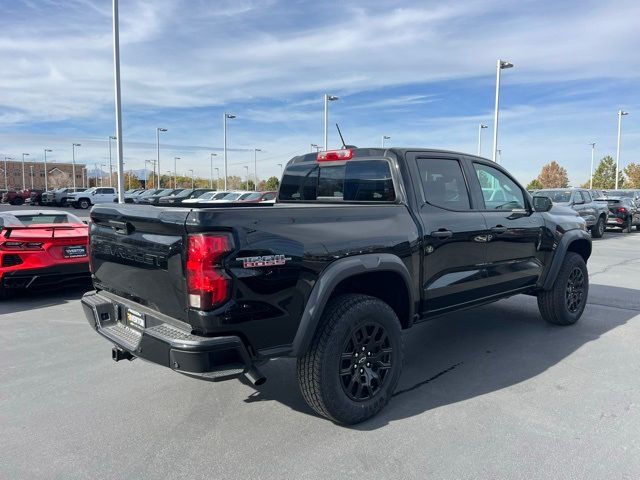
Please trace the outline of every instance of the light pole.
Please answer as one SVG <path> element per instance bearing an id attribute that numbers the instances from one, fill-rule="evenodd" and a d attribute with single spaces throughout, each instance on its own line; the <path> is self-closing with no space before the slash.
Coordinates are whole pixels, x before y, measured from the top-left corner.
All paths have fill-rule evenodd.
<path id="1" fill-rule="evenodd" d="M 245 190 L 247 191 L 250 189 L 248 189 L 249 171 L 249 167 L 245 165 L 244 167 L 246 171 L 246 177 Z"/>
<path id="2" fill-rule="evenodd" d="M 115 134 L 117 143 L 117 167 L 118 169 L 117 180 L 118 203 L 124 204 L 125 178 L 123 152 L 122 117 L 121 112 L 120 64 L 119 35 L 119 23 L 118 0 L 113 0 L 112 5 L 112 12 L 113 22 L 112 26 L 113 42 L 114 76 L 115 124 L 116 128 Z"/>
<path id="3" fill-rule="evenodd" d="M 31 190 L 33 190 L 34 186 L 34 182 L 33 165 L 30 165 L 30 170 L 31 186 Z"/>
<path id="4" fill-rule="evenodd" d="M 87 188 L 88 186 L 88 172 L 86 167 L 83 167 L 82 170 L 82 178 L 83 188 Z M 86 178 L 86 183 L 85 181 Z"/>
<path id="5" fill-rule="evenodd" d="M 7 165 L 7 160 L 13 160 L 13 157 L 4 156 L 4 174 L 5 186 L 5 190 L 9 191 L 8 190 L 8 184 Z"/>
<path id="6" fill-rule="evenodd" d="M 48 189 L 48 178 L 47 159 L 47 152 L 51 153 L 53 151 L 50 149 L 46 149 L 45 147 L 44 152 L 44 167 L 45 191 L 49 190 Z"/>
<path id="7" fill-rule="evenodd" d="M 81 146 L 81 144 L 77 143 L 72 143 L 72 167 L 73 185 L 74 191 L 76 187 L 75 163 L 75 147 L 77 146 Z"/>
<path id="8" fill-rule="evenodd" d="M 257 186 L 258 181 L 257 172 L 257 152 L 262 152 L 262 150 L 257 148 L 254 148 L 254 191 L 258 191 Z"/>
<path id="9" fill-rule="evenodd" d="M 497 156 L 498 162 L 497 162 L 500 166 L 501 164 L 501 155 L 502 151 L 503 150 L 499 149 L 497 151 Z"/>
<path id="10" fill-rule="evenodd" d="M 283 164 L 281 163 L 276 164 L 280 167 L 280 179 L 282 178 L 283 168 Z"/>
<path id="11" fill-rule="evenodd" d="M 498 146 L 498 128 L 499 106 L 499 98 L 500 86 L 501 70 L 504 69 L 512 68 L 513 64 L 507 61 L 498 60 L 496 70 L 496 83 L 495 106 L 494 116 L 493 135 L 493 141 L 492 160 L 496 163 L 496 157 Z"/>
<path id="12" fill-rule="evenodd" d="M 194 171 L 195 170 L 191 169 L 188 171 L 191 172 L 192 187 L 191 187 L 193 190 L 194 186 Z"/>
<path id="13" fill-rule="evenodd" d="M 478 127 L 478 137 L 477 156 L 480 157 L 481 155 L 482 133 L 482 130 L 488 128 L 488 126 L 481 123 L 480 123 Z"/>
<path id="14" fill-rule="evenodd" d="M 109 187 L 112 187 L 112 151 L 111 140 L 115 140 L 117 138 L 114 136 L 110 136 L 108 137 L 109 149 Z"/>
<path id="15" fill-rule="evenodd" d="M 381 138 L 381 146 L 384 150 L 385 146 L 385 140 L 387 140 L 391 138 L 391 137 L 386 135 L 382 135 Z"/>
<path id="16" fill-rule="evenodd" d="M 328 148 L 328 106 L 330 101 L 336 101 L 340 98 L 333 95 L 325 94 L 324 97 L 324 150 L 326 151 Z"/>
<path id="17" fill-rule="evenodd" d="M 22 181 L 23 186 L 23 190 L 26 190 L 26 186 L 25 167 L 25 156 L 29 156 L 31 154 L 27 153 L 22 153 L 22 177 L 23 183 Z"/>
<path id="18" fill-rule="evenodd" d="M 101 164 L 100 175 L 100 185 L 102 188 L 103 184 L 103 168 L 106 168 L 106 164 Z"/>
<path id="19" fill-rule="evenodd" d="M 219 169 L 217 166 L 215 169 L 217 174 L 216 187 L 216 192 L 219 187 L 219 182 L 220 178 Z"/>
<path id="20" fill-rule="evenodd" d="M 593 189 L 593 179 L 594 159 L 594 152 L 596 143 L 593 142 L 588 144 L 591 145 L 591 159 L 590 178 L 589 189 Z"/>
<path id="21" fill-rule="evenodd" d="M 616 163 L 615 185 L 615 189 L 618 190 L 619 186 L 619 161 L 620 155 L 621 133 L 621 126 L 622 116 L 628 115 L 628 113 L 620 109 L 618 112 L 618 123 L 617 140 Z"/>
<path id="22" fill-rule="evenodd" d="M 225 113 L 223 115 L 223 126 L 224 148 L 224 189 L 226 192 L 227 186 L 228 169 L 227 160 L 227 134 L 226 129 L 227 123 L 227 119 L 235 119 L 237 115 Z"/>
<path id="23" fill-rule="evenodd" d="M 318 150 L 319 152 L 320 147 L 319 145 L 312 143 L 310 145 L 311 149 L 310 152 L 313 153 L 313 149 L 315 148 L 317 153 Z"/>
<path id="24" fill-rule="evenodd" d="M 177 189 L 177 160 L 179 160 L 182 158 L 180 157 L 174 157 L 174 189 Z M 170 179 L 170 176 L 169 177 Z"/>
<path id="25" fill-rule="evenodd" d="M 157 144 L 157 153 L 156 164 L 154 170 L 154 174 L 156 169 L 157 169 L 158 179 L 158 188 L 161 188 L 160 179 L 160 132 L 165 132 L 168 130 L 165 128 L 158 127 L 156 128 Z"/>
<path id="26" fill-rule="evenodd" d="M 214 171 L 213 162 L 213 157 L 218 155 L 215 153 L 210 153 L 210 188 L 213 188 L 213 169 Z"/>

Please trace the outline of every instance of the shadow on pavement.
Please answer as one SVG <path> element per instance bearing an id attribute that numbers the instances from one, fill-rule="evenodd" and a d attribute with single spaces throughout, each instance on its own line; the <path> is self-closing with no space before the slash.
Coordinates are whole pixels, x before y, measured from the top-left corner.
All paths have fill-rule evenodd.
<path id="1" fill-rule="evenodd" d="M 89 282 L 86 286 L 77 286 L 71 287 L 61 290 L 35 291 L 19 291 L 9 298 L 0 301 L 0 315 L 18 313 L 28 311 L 34 309 L 44 308 L 79 300 L 85 292 L 92 290 L 92 286 Z"/>
<path id="2" fill-rule="evenodd" d="M 576 325 L 565 327 L 549 325 L 540 318 L 535 297 L 521 295 L 486 306 L 449 315 L 415 326 L 405 337 L 405 362 L 400 382 L 388 406 L 376 417 L 352 428 L 365 431 L 379 428 L 393 421 L 414 416 L 433 409 L 479 396 L 523 382 L 536 376 L 558 363 L 584 345 L 597 339 L 640 313 L 637 302 L 628 302 L 628 298 L 637 298 L 640 294 L 637 290 L 592 284 L 589 303 L 582 318 Z M 297 411 L 313 414 L 302 398 L 297 384 L 294 359 L 277 359 L 261 368 L 269 380 L 244 401 L 278 401 Z"/>

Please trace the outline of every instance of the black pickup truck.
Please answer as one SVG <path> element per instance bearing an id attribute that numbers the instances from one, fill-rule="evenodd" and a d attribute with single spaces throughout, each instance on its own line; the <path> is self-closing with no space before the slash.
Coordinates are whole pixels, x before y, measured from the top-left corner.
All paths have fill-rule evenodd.
<path id="1" fill-rule="evenodd" d="M 553 206 L 548 197 L 533 197 L 499 165 L 479 157 L 440 150 L 356 148 L 296 156 L 286 166 L 276 205 L 203 204 L 193 208 L 98 204 L 91 210 L 90 259 L 95 291 L 86 294 L 81 301 L 90 325 L 114 345 L 111 354 L 116 361 L 138 357 L 200 379 L 221 380 L 245 375 L 257 385 L 266 381 L 257 367 L 271 358 L 288 356 L 297 358 L 297 373 L 304 398 L 316 412 L 338 423 L 353 424 L 375 415 L 388 402 L 398 382 L 403 362 L 403 332 L 438 315 L 520 294 L 536 295 L 542 318 L 556 325 L 571 325 L 581 317 L 588 295 L 587 261 L 591 253 L 591 241 L 584 220 L 569 208 Z"/>

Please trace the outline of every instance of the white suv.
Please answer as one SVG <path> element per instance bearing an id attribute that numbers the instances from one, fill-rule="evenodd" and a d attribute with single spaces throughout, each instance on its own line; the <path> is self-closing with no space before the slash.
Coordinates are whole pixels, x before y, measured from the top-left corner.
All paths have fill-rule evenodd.
<path id="1" fill-rule="evenodd" d="M 68 203 L 73 205 L 76 208 L 86 209 L 96 204 L 103 203 L 113 203 L 117 198 L 117 193 L 115 188 L 109 187 L 93 187 L 81 192 L 74 193 L 73 196 L 68 199 Z"/>

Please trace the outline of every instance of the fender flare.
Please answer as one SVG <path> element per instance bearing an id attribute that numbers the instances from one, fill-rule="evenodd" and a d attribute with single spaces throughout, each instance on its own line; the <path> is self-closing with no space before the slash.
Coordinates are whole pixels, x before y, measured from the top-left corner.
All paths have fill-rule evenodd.
<path id="1" fill-rule="evenodd" d="M 589 246 L 589 250 L 587 258 L 591 255 L 591 238 L 586 231 L 575 229 L 577 230 L 570 230 L 563 235 L 554 251 L 553 259 L 541 284 L 541 288 L 544 290 L 550 290 L 553 286 L 553 285 L 571 244 L 577 241 L 587 240 Z"/>
<path id="2" fill-rule="evenodd" d="M 315 284 L 307 301 L 292 346 L 292 355 L 296 357 L 306 352 L 314 336 L 326 304 L 337 285 L 342 281 L 355 275 L 373 272 L 388 271 L 400 274 L 404 281 L 409 295 L 409 320 L 413 319 L 415 307 L 415 293 L 411 287 L 412 283 L 411 276 L 406 266 L 398 256 L 386 253 L 378 254 L 364 254 L 340 259 L 333 262 L 323 271 Z"/>

